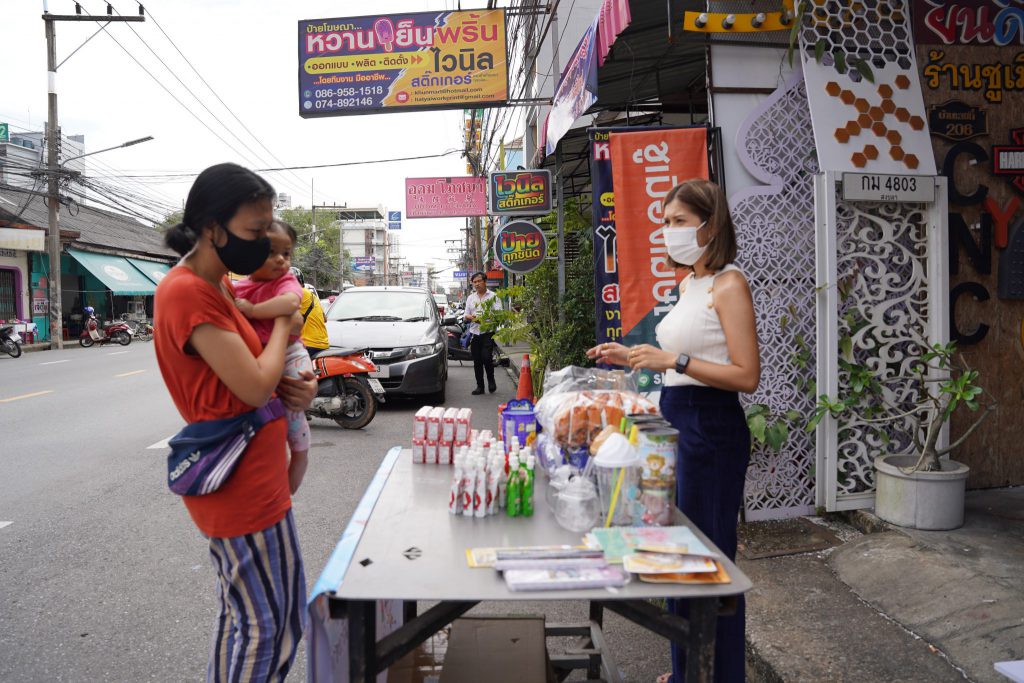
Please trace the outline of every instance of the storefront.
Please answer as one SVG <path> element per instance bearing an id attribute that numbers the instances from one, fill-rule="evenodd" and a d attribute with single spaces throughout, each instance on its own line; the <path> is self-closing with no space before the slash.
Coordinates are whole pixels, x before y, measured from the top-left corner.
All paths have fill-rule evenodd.
<path id="1" fill-rule="evenodd" d="M 42 251 L 45 247 L 44 231 L 26 228 L 0 227 L 0 322 L 25 321 L 30 318 L 32 309 L 29 284 L 30 262 L 33 253 Z"/>
<path id="2" fill-rule="evenodd" d="M 94 307 L 97 316 L 104 320 L 113 319 L 127 313 L 131 318 L 147 319 L 152 317 L 153 296 L 158 283 L 170 268 L 166 263 L 130 257 L 85 251 L 69 247 L 66 254 L 62 255 L 62 291 L 66 335 L 72 337 L 79 335 L 84 306 Z"/>

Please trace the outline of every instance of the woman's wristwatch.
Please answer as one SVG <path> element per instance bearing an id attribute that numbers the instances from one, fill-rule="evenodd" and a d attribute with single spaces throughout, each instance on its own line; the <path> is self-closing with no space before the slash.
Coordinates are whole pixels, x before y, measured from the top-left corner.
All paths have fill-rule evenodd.
<path id="1" fill-rule="evenodd" d="M 680 374 L 685 374 L 686 369 L 690 361 L 689 355 L 685 354 L 679 354 L 676 360 L 675 365 L 675 371 Z"/>

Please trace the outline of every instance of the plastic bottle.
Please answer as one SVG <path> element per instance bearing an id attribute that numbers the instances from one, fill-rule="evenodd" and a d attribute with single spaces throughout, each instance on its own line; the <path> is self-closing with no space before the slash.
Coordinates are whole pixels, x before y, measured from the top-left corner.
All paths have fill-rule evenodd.
<path id="1" fill-rule="evenodd" d="M 473 513 L 475 517 L 481 518 L 487 515 L 486 506 L 487 490 L 488 490 L 485 466 L 485 459 L 481 457 L 476 460 L 476 478 L 473 502 Z"/>
<path id="2" fill-rule="evenodd" d="M 464 467 L 462 504 L 461 513 L 464 516 L 473 516 L 474 512 L 473 505 L 473 500 L 476 484 L 475 456 L 471 455 Z"/>
<path id="3" fill-rule="evenodd" d="M 510 455 L 507 491 L 507 506 L 506 510 L 509 517 L 515 517 L 521 515 L 522 491 L 522 483 L 518 473 L 519 467 L 518 457 L 515 455 Z"/>
<path id="4" fill-rule="evenodd" d="M 521 512 L 523 516 L 529 517 L 533 515 L 534 507 L 533 503 L 534 485 L 534 470 L 535 460 L 533 455 L 527 456 L 525 468 L 521 469 L 523 479 Z"/>
<path id="5" fill-rule="evenodd" d="M 454 463 L 448 509 L 451 514 L 456 515 L 461 512 L 463 485 L 464 474 L 463 469 L 465 456 L 463 451 L 456 456 Z"/>
<path id="6" fill-rule="evenodd" d="M 486 490 L 486 514 L 491 515 L 496 514 L 498 507 L 498 492 L 499 470 L 503 468 L 503 460 L 496 456 L 490 458 L 486 472 L 487 489 Z"/>
<path id="7" fill-rule="evenodd" d="M 496 462 L 497 469 L 496 473 L 497 479 L 497 496 L 496 509 L 505 509 L 507 505 L 507 489 L 508 477 L 506 469 L 507 467 L 507 456 L 501 456 Z"/>

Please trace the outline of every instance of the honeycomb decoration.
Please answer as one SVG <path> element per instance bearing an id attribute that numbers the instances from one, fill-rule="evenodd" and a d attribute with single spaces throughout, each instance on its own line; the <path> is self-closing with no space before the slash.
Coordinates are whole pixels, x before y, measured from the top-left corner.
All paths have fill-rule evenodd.
<path id="1" fill-rule="evenodd" d="M 908 0 L 807 0 L 809 4 L 799 34 L 802 58 L 820 160 L 825 170 L 848 170 L 896 173 L 935 173 L 912 39 Z M 872 78 L 865 77 L 864 65 Z"/>

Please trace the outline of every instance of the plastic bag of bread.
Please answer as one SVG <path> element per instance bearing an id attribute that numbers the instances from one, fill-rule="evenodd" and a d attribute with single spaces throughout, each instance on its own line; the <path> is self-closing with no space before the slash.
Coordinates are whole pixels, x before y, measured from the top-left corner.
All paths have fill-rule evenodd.
<path id="1" fill-rule="evenodd" d="M 624 415 L 634 413 L 657 413 L 657 406 L 637 392 L 636 377 L 629 373 L 571 366 L 562 370 L 549 373 L 545 381 L 545 392 L 535 409 L 538 422 L 558 445 L 568 451 L 587 448 L 607 426 L 617 428 Z"/>

